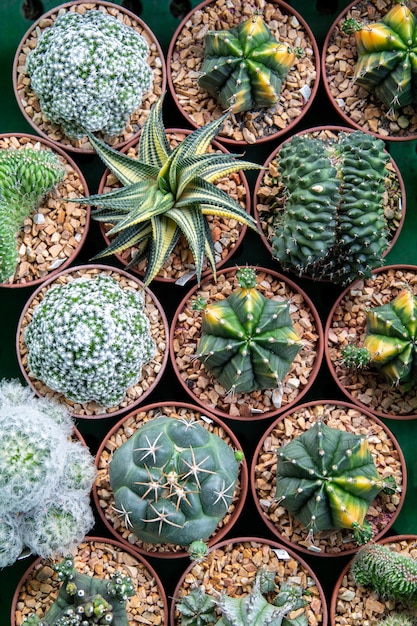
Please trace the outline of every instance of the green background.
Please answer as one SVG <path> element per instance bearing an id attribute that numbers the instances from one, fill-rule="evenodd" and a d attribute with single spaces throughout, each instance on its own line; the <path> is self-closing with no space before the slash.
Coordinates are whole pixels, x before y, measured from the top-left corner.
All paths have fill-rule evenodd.
<path id="1" fill-rule="evenodd" d="M 12 64 L 16 48 L 32 21 L 23 16 L 22 5 L 31 3 L 12 0 L 2 0 L 0 8 L 0 65 L 2 76 L 0 87 L 0 133 L 13 132 L 35 133 L 23 117 L 14 97 L 12 85 Z M 416 178 L 417 158 L 415 141 L 387 143 L 387 148 L 399 166 L 405 182 L 407 201 L 407 211 L 404 229 L 385 262 L 417 265 L 417 191 Z M 31 288 L 10 289 L 2 288 L 0 292 L 0 378 L 21 378 L 15 351 L 15 336 L 19 316 L 26 300 L 32 292 Z M 417 488 L 417 464 L 415 460 L 415 450 L 417 442 L 417 421 L 384 420 L 397 437 L 407 460 L 408 488 L 404 506 L 390 534 L 417 534 L 416 506 Z M 303 16 L 313 31 L 321 52 L 325 36 L 338 13 L 348 5 L 348 1 L 326 0 L 293 0 L 289 4 Z M 168 0 L 142 0 L 141 18 L 151 27 L 166 55 L 170 40 L 181 19 L 171 14 Z M 0 571 L 0 626 L 9 624 L 10 605 L 14 588 L 34 557 L 30 557 Z M 257 234 L 250 232 L 228 265 L 249 263 L 272 268 L 279 271 L 279 267 L 271 258 Z M 295 131 L 323 124 L 344 125 L 328 101 L 321 85 L 313 104 L 304 119 L 296 126 Z M 252 535 L 274 539 L 260 519 L 249 493 L 244 511 L 229 537 Z M 258 441 L 272 420 L 268 419 L 257 422 L 245 423 L 230 420 L 229 424 L 239 438 L 249 463 Z M 331 306 L 342 289 L 297 279 L 316 305 L 324 325 Z M 336 577 L 349 557 L 325 559 L 311 555 L 306 558 L 317 573 L 329 598 Z M 168 597 L 172 595 L 178 577 L 188 564 L 187 559 L 165 560 L 150 558 L 164 585 Z M 162 380 L 147 401 L 190 401 L 168 366 Z M 116 422 L 116 417 L 100 420 L 79 420 L 77 425 L 94 454 L 103 437 Z M 318 380 L 302 401 L 345 399 L 331 378 L 324 362 Z M 164 306 L 169 322 L 175 308 L 190 287 L 181 287 L 153 282 L 151 288 Z M 96 156 L 76 155 L 75 158 L 87 179 L 90 193 L 96 193 L 104 167 Z M 87 241 L 75 264 L 86 262 L 104 246 L 96 223 L 92 222 Z M 181 114 L 177 112 L 168 93 L 165 104 L 164 122 L 167 127 L 188 127 Z M 262 164 L 278 143 L 272 142 L 245 149 L 245 157 Z M 90 534 L 108 537 L 108 533 L 96 514 L 96 526 Z M 43 12 L 57 6 L 59 2 L 45 0 L 42 4 Z M 249 172 L 247 177 L 253 191 L 256 174 Z M 133 0 L 123 5 L 134 10 L 140 3 Z M 121 267 L 116 260 L 111 259 L 108 263 Z M 197 2 L 193 0 L 190 6 L 196 6 Z"/>

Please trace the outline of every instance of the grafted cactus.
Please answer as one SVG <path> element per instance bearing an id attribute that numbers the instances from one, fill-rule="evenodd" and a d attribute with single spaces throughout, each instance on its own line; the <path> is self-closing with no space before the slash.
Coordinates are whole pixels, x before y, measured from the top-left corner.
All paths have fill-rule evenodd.
<path id="1" fill-rule="evenodd" d="M 351 529 L 357 543 L 365 543 L 372 538 L 372 528 L 365 516 L 372 501 L 382 489 L 392 493 L 397 490 L 394 480 L 390 477 L 385 480 L 379 475 L 369 448 L 367 439 L 358 435 L 330 427 L 319 420 L 310 428 L 277 451 L 276 499 L 303 524 L 312 539 L 314 532 L 322 530 Z"/>
<path id="2" fill-rule="evenodd" d="M 234 393 L 250 392 L 257 389 L 268 389 L 280 386 L 302 344 L 293 327 L 287 301 L 276 301 L 265 297 L 256 287 L 256 273 L 251 267 L 239 269 L 237 275 L 239 286 L 224 300 L 216 301 L 207 305 L 205 302 L 197 301 L 194 306 L 202 309 L 202 333 L 196 355 L 227 391 Z"/>
<path id="3" fill-rule="evenodd" d="M 238 464 L 233 449 L 219 437 L 205 428 L 198 421 L 162 416 L 150 420 L 139 428 L 132 437 L 116 450 L 110 464 L 110 481 L 114 494 L 115 508 L 135 535 L 143 541 L 153 543 L 172 543 L 187 547 L 194 541 L 207 539 L 214 531 L 227 512 L 232 501 L 238 476 Z"/>
<path id="4" fill-rule="evenodd" d="M 354 32 L 356 41 L 358 58 L 355 69 L 354 79 L 356 83 L 375 95 L 391 111 L 417 102 L 417 18 L 407 6 L 405 2 L 398 2 L 377 22 L 361 24 L 352 19 L 346 20 L 342 27 L 345 32 Z"/>
<path id="5" fill-rule="evenodd" d="M 302 52 L 298 49 L 291 49 L 288 45 L 277 41 L 260 15 L 254 15 L 230 30 L 210 31 L 206 35 L 204 57 L 198 84 L 220 103 L 223 109 L 238 113 L 258 108 L 273 106 L 278 101 L 283 82 L 296 59 Z"/>

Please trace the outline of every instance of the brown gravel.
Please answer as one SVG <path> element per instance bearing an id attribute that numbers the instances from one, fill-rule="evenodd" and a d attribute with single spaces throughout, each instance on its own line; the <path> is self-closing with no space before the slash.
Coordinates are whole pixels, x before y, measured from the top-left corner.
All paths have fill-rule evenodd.
<path id="1" fill-rule="evenodd" d="M 317 47 L 300 21 L 291 13 L 291 9 L 284 10 L 274 3 L 261 0 L 252 0 L 231 3 L 227 0 L 217 0 L 195 12 L 182 28 L 173 47 L 171 58 L 168 52 L 167 68 L 178 104 L 183 114 L 195 125 L 199 127 L 224 114 L 221 107 L 198 85 L 197 81 L 204 56 L 204 37 L 208 30 L 230 29 L 257 12 L 260 12 L 275 38 L 291 47 L 301 47 L 305 50 L 302 58 L 297 60 L 289 72 L 284 83 L 278 103 L 273 107 L 255 110 L 231 116 L 224 124 L 219 138 L 250 144 L 269 139 L 277 133 L 283 133 L 293 126 L 304 113 L 308 102 L 308 92 L 316 88 L 318 61 Z"/>
<path id="2" fill-rule="evenodd" d="M 410 419 L 417 417 L 417 398 L 415 386 L 408 390 L 402 385 L 392 386 L 378 373 L 372 369 L 350 370 L 342 364 L 341 349 L 350 342 L 362 346 L 366 331 L 366 310 L 390 301 L 408 284 L 417 295 L 417 269 L 388 267 L 376 272 L 370 279 L 355 282 L 350 288 L 341 295 L 341 300 L 337 302 L 335 312 L 328 321 L 328 331 L 326 339 L 329 352 L 328 364 L 345 392 L 352 400 L 373 411 L 381 417 Z"/>
<path id="3" fill-rule="evenodd" d="M 362 87 L 355 84 L 353 80 L 357 57 L 355 35 L 347 35 L 340 29 L 346 18 L 353 18 L 360 22 L 370 23 L 379 21 L 394 4 L 394 0 L 358 0 L 336 25 L 330 36 L 323 53 L 325 57 L 325 68 L 323 72 L 323 78 L 336 110 L 355 126 L 367 131 L 377 134 L 383 138 L 396 139 L 411 139 L 417 135 L 417 112 L 415 106 L 411 105 L 399 109 L 394 113 L 389 113 L 387 107 Z M 417 0 L 408 0 L 407 5 L 413 13 L 417 14 Z"/>
<path id="4" fill-rule="evenodd" d="M 128 26 L 133 28 L 146 39 L 150 49 L 147 61 L 153 71 L 154 81 L 150 92 L 145 94 L 140 108 L 131 115 L 130 122 L 122 135 L 111 137 L 97 133 L 97 137 L 111 145 L 116 146 L 127 143 L 140 131 L 152 106 L 162 94 L 165 88 L 166 76 L 165 61 L 161 55 L 155 35 L 150 31 L 144 29 L 141 23 L 120 7 L 110 3 L 85 2 L 72 6 L 69 10 L 83 15 L 87 10 L 99 10 L 115 17 Z M 87 139 L 74 140 L 66 137 L 59 126 L 50 122 L 43 114 L 40 108 L 39 100 L 31 89 L 30 80 L 26 71 L 26 58 L 30 51 L 36 47 L 38 38 L 44 29 L 51 26 L 59 14 L 65 13 L 68 9 L 58 8 L 46 17 L 42 17 L 34 25 L 26 40 L 22 42 L 18 50 L 14 65 L 14 79 L 16 83 L 17 97 L 25 113 L 40 133 L 45 135 L 51 140 L 62 144 L 64 148 L 71 150 L 94 152 L 93 148 Z"/>
<path id="5" fill-rule="evenodd" d="M 53 391 L 42 382 L 31 376 L 27 364 L 27 349 L 23 337 L 26 326 L 30 323 L 33 309 L 41 301 L 43 296 L 49 288 L 55 284 L 64 284 L 71 280 L 81 277 L 93 277 L 99 273 L 105 273 L 115 279 L 123 286 L 139 291 L 144 288 L 134 277 L 130 278 L 116 270 L 98 266 L 87 269 L 74 269 L 56 278 L 52 283 L 45 286 L 30 303 L 29 307 L 19 323 L 18 334 L 18 346 L 22 372 L 28 382 L 40 397 L 50 397 L 67 406 L 69 411 L 74 415 L 81 418 L 108 417 L 115 416 L 117 413 L 131 409 L 148 395 L 161 375 L 166 362 L 167 356 L 168 327 L 153 293 L 147 289 L 145 293 L 146 312 L 151 326 L 151 333 L 157 348 L 154 358 L 142 368 L 142 379 L 135 385 L 129 388 L 121 404 L 115 407 L 103 407 L 94 402 L 80 404 L 67 399 L 61 394 Z"/>
<path id="6" fill-rule="evenodd" d="M 136 586 L 136 595 L 127 600 L 127 613 L 129 626 L 146 625 L 165 626 L 164 615 L 164 593 L 154 575 L 141 560 L 110 542 L 91 541 L 87 540 L 73 551 L 75 566 L 80 572 L 108 580 L 115 571 L 120 571 L 125 575 L 130 576 Z M 55 562 L 63 560 L 59 558 L 55 561 L 47 560 L 41 560 L 34 563 L 34 568 L 29 574 L 19 593 L 17 601 L 14 626 L 21 626 L 28 615 L 35 613 L 41 620 L 58 594 L 61 584 L 51 566 Z"/>
<path id="7" fill-rule="evenodd" d="M 371 418 L 357 409 L 329 403 L 318 404 L 310 406 L 302 406 L 277 422 L 270 434 L 263 439 L 258 455 L 254 461 L 254 473 L 255 489 L 259 507 L 267 520 L 272 531 L 277 533 L 279 540 L 283 540 L 304 551 L 309 550 L 315 554 L 339 556 L 353 552 L 358 547 L 348 529 L 315 532 L 313 542 L 307 540 L 307 533 L 302 524 L 275 501 L 277 450 L 312 426 L 319 417 L 329 426 L 357 434 L 364 435 L 368 438 L 369 448 L 379 473 L 384 478 L 393 475 L 400 491 L 392 495 L 381 493 L 374 499 L 365 518 L 372 524 L 375 539 L 387 531 L 400 502 L 403 479 L 401 460 L 397 449 L 385 430 Z"/>

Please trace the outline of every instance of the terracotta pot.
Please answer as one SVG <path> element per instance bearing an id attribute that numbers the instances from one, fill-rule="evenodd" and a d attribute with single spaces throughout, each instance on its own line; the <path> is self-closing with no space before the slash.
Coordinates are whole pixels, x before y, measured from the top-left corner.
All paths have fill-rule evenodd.
<path id="1" fill-rule="evenodd" d="M 47 395 L 66 405 L 71 414 L 78 418 L 97 419 L 117 416 L 130 410 L 145 400 L 158 383 L 164 371 L 168 358 L 168 350 L 167 341 L 169 330 L 167 319 L 163 309 L 155 295 L 149 288 L 144 288 L 142 283 L 139 279 L 123 270 L 109 266 L 97 264 L 75 266 L 66 270 L 39 287 L 29 298 L 20 316 L 17 329 L 16 340 L 16 349 L 21 373 L 37 395 L 41 397 Z M 92 401 L 84 404 L 76 403 L 66 398 L 60 393 L 56 392 L 34 377 L 29 370 L 27 362 L 28 353 L 24 338 L 24 331 L 31 318 L 31 311 L 42 299 L 48 289 L 58 284 L 63 284 L 81 276 L 93 276 L 102 273 L 109 275 L 127 287 L 139 291 L 144 289 L 145 295 L 146 312 L 151 324 L 151 333 L 157 347 L 155 356 L 148 364 L 143 367 L 141 380 L 128 389 L 123 400 L 118 406 L 110 407 L 103 407 Z"/>
<path id="2" fill-rule="evenodd" d="M 417 295 L 417 266 L 397 264 L 375 269 L 369 279 L 356 281 L 342 292 L 334 304 L 328 316 L 325 327 L 325 338 L 324 345 L 327 364 L 335 382 L 348 399 L 361 408 L 365 408 L 380 418 L 388 418 L 396 420 L 408 420 L 417 418 L 416 386 L 406 392 L 400 385 L 393 386 L 386 382 L 383 376 L 371 368 L 358 371 L 347 369 L 342 362 L 341 349 L 349 343 L 363 345 L 366 329 L 366 310 L 390 301 L 395 297 L 407 282 Z"/>
<path id="3" fill-rule="evenodd" d="M 236 450 L 241 450 L 240 444 L 236 436 L 231 429 L 216 416 L 207 412 L 202 412 L 200 407 L 187 403 L 172 401 L 152 403 L 134 411 L 123 418 L 111 429 L 102 442 L 96 456 L 96 463 L 98 470 L 98 475 L 96 483 L 93 487 L 93 495 L 96 506 L 101 518 L 108 529 L 119 541 L 132 547 L 138 552 L 150 556 L 172 559 L 183 557 L 190 557 L 188 551 L 182 546 L 167 543 L 163 544 L 154 544 L 142 541 L 131 532 L 123 517 L 114 510 L 114 500 L 109 477 L 109 466 L 113 451 L 131 436 L 143 424 L 149 420 L 160 415 L 172 417 L 179 419 L 186 417 L 197 418 L 205 428 L 221 437 Z M 248 489 L 248 469 L 245 459 L 239 465 L 239 475 L 233 500 L 226 515 L 217 527 L 216 531 L 207 541 L 209 546 L 223 538 L 231 529 L 237 520 L 244 505 Z"/>
<path id="4" fill-rule="evenodd" d="M 404 457 L 400 447 L 394 435 L 383 422 L 364 409 L 360 409 L 354 405 L 343 401 L 317 400 L 302 404 L 280 416 L 269 427 L 259 441 L 253 456 L 250 475 L 251 488 L 256 507 L 263 521 L 278 540 L 306 554 L 312 554 L 323 557 L 338 557 L 355 553 L 359 547 L 349 530 L 338 530 L 318 531 L 311 540 L 303 525 L 281 505 L 275 499 L 277 450 L 312 426 L 319 417 L 329 426 L 364 436 L 368 438 L 369 447 L 379 474 L 384 477 L 392 474 L 400 491 L 392 495 L 380 492 L 374 500 L 366 516 L 374 531 L 373 540 L 378 540 L 391 528 L 401 510 L 406 492 L 407 475 Z"/>
<path id="5" fill-rule="evenodd" d="M 32 148 L 47 149 L 55 153 L 66 168 L 64 179 L 42 200 L 39 207 L 26 219 L 17 237 L 16 245 L 19 251 L 18 264 L 14 275 L 7 283 L 0 283 L 0 287 L 33 287 L 54 276 L 73 262 L 81 250 L 87 236 L 90 219 L 90 207 L 64 202 L 65 197 L 89 196 L 89 191 L 85 177 L 74 160 L 52 141 L 34 135 L 22 133 L 5 133 L 0 135 L 0 149 L 22 149 L 27 146 Z"/>
<path id="6" fill-rule="evenodd" d="M 279 160 L 280 148 L 292 138 L 289 138 L 276 147 L 263 164 L 265 169 L 259 172 L 255 184 L 253 198 L 253 211 L 263 243 L 272 256 L 273 252 L 271 241 L 275 231 L 273 217 L 285 210 L 285 193 L 277 172 L 277 167 Z M 391 157 L 386 169 L 387 174 L 386 178 L 387 200 L 385 206 L 389 245 L 382 254 L 383 258 L 391 251 L 401 232 L 406 214 L 406 192 L 403 178 L 395 160 Z M 315 138 L 322 138 L 337 137 L 340 132 L 349 133 L 354 130 L 341 126 L 326 125 L 309 128 L 296 133 L 298 136 L 310 135 Z M 303 274 L 303 278 L 313 278 L 308 274 Z M 323 279 L 323 282 L 329 282 L 329 279 Z"/>
<path id="7" fill-rule="evenodd" d="M 176 375 L 183 388 L 195 402 L 224 419 L 240 420 L 245 421 L 267 419 L 282 413 L 301 399 L 311 387 L 316 378 L 322 361 L 323 351 L 323 332 L 321 322 L 315 306 L 305 292 L 290 279 L 269 269 L 259 267 L 255 267 L 261 292 L 267 297 L 274 297 L 278 300 L 289 300 L 291 304 L 291 318 L 297 333 L 305 345 L 295 358 L 287 375 L 284 379 L 282 393 L 278 388 L 247 393 L 229 394 L 206 369 L 201 361 L 195 358 L 197 344 L 201 335 L 201 312 L 192 310 L 192 304 L 195 298 L 202 297 L 209 303 L 218 297 L 223 298 L 238 286 L 236 275 L 238 267 L 231 267 L 221 271 L 215 283 L 212 278 L 205 279 L 200 286 L 193 287 L 184 297 L 176 309 L 170 328 L 170 359 Z"/>
<path id="8" fill-rule="evenodd" d="M 393 117 L 389 116 L 387 107 L 376 97 L 355 83 L 353 79 L 357 58 L 355 36 L 344 33 L 341 27 L 346 19 L 353 18 L 360 22 L 371 23 L 379 21 L 396 2 L 392 0 L 382 4 L 376 0 L 358 0 L 350 3 L 338 16 L 328 31 L 323 47 L 321 62 L 321 70 L 325 91 L 336 113 L 350 126 L 370 133 L 384 140 L 396 141 L 409 140 L 417 137 L 417 117 L 414 105 L 403 107 L 397 111 Z M 416 0 L 410 0 L 406 4 L 415 15 L 417 10 L 417 4 Z"/>
<path id="9" fill-rule="evenodd" d="M 404 606 L 391 600 L 385 601 L 372 591 L 371 587 L 356 586 L 350 573 L 352 560 L 345 565 L 336 582 L 331 598 L 329 611 L 331 624 L 337 626 L 347 623 L 351 626 L 362 626 L 366 623 L 370 626 L 377 626 L 383 619 L 396 612 L 407 611 Z M 383 544 L 397 552 L 416 557 L 417 543 L 417 535 L 394 535 L 381 539 L 377 544 Z"/>
<path id="10" fill-rule="evenodd" d="M 130 576 L 136 587 L 136 595 L 126 601 L 129 615 L 129 626 L 136 626 L 145 620 L 163 625 L 168 623 L 168 605 L 166 595 L 159 576 L 151 565 L 144 557 L 128 547 L 112 539 L 96 537 L 87 537 L 73 552 L 76 568 L 85 573 L 101 578 L 109 579 L 112 573 L 119 570 L 123 575 Z M 28 568 L 19 582 L 14 594 L 11 609 L 10 626 L 21 626 L 25 617 L 35 612 L 41 619 L 53 602 L 58 593 L 61 584 L 51 567 L 51 560 L 37 558 Z M 31 601 L 36 595 L 36 602 L 25 605 L 25 599 L 27 595 Z M 58 558 L 54 562 L 60 562 L 63 558 Z"/>
<path id="11" fill-rule="evenodd" d="M 176 626 L 180 625 L 180 616 L 175 603 L 195 586 L 202 585 L 208 595 L 216 596 L 220 593 L 226 593 L 231 596 L 236 597 L 246 595 L 251 591 L 256 572 L 259 567 L 275 572 L 275 582 L 278 587 L 290 576 L 299 579 L 298 585 L 309 589 L 310 594 L 306 596 L 307 604 L 305 611 L 310 626 L 328 626 L 328 616 L 325 595 L 320 582 L 310 565 L 300 556 L 285 546 L 265 538 L 252 536 L 235 538 L 216 543 L 211 548 L 207 557 L 202 562 L 190 564 L 181 576 L 174 591 L 170 614 L 170 626 Z"/>
<path id="12" fill-rule="evenodd" d="M 293 46 L 305 47 L 305 55 L 297 60 L 284 83 L 278 104 L 267 109 L 259 109 L 231 116 L 230 121 L 226 120 L 218 138 L 225 143 L 235 145 L 242 145 L 275 140 L 292 129 L 303 117 L 311 106 L 318 89 L 320 66 L 318 46 L 311 30 L 300 14 L 287 4 L 278 0 L 273 0 L 262 6 L 262 16 L 276 38 L 281 42 Z M 171 40 L 167 55 L 167 65 L 168 83 L 171 94 L 179 110 L 193 127 L 199 127 L 220 116 L 224 113 L 220 105 L 197 84 L 198 73 L 204 57 L 204 35 L 207 29 L 215 30 L 235 27 L 252 13 L 259 12 L 259 5 L 254 1 L 234 3 L 232 12 L 225 0 L 206 0 L 194 8 L 180 23 Z M 287 29 L 287 20 L 290 20 L 291 28 Z M 294 38 L 289 37 L 289 33 L 294 33 Z"/>
<path id="13" fill-rule="evenodd" d="M 72 11 L 82 13 L 88 10 L 101 8 L 105 12 L 116 17 L 129 26 L 133 28 L 146 39 L 150 49 L 148 63 L 153 71 L 154 82 L 152 88 L 144 97 L 140 108 L 131 115 L 130 123 L 122 135 L 115 137 L 108 137 L 98 132 L 97 136 L 117 148 L 127 143 L 139 133 L 151 107 L 166 90 L 166 66 L 164 56 L 158 40 L 147 24 L 140 18 L 132 12 L 114 3 L 101 0 L 94 0 L 90 3 L 83 0 L 75 0 L 55 7 L 44 14 L 35 22 L 31 26 L 23 37 L 17 49 L 13 64 L 13 86 L 16 99 L 22 113 L 27 121 L 40 135 L 73 152 L 94 154 L 94 150 L 86 138 L 75 140 L 68 138 L 58 126 L 50 122 L 39 109 L 39 100 L 31 88 L 30 79 L 27 75 L 25 66 L 28 51 L 36 45 L 39 30 L 52 25 L 58 15 L 67 11 Z"/>
<path id="14" fill-rule="evenodd" d="M 216 251 L 216 268 L 221 268 L 237 250 L 242 241 L 247 230 L 247 226 L 234 220 L 235 224 L 231 225 L 231 220 L 226 218 L 207 215 Z M 175 283 L 182 285 L 195 278 L 194 261 L 187 240 L 182 236 L 165 263 L 153 280 L 161 282 Z M 232 174 L 219 180 L 217 184 L 222 189 L 227 188 L 227 193 L 237 201 L 250 213 L 250 192 L 248 183 L 244 171 Z M 107 168 L 100 181 L 98 193 L 104 193 L 121 186 Z M 186 129 L 177 129 L 171 128 L 166 131 L 171 147 L 175 147 L 184 137 L 193 131 Z M 137 158 L 140 135 L 121 150 L 133 158 Z M 116 258 L 126 266 L 130 261 L 136 249 L 132 247 L 120 254 L 115 254 Z M 131 268 L 131 270 L 143 277 L 146 269 L 146 259 Z M 110 229 L 111 225 L 100 222 L 100 229 L 107 245 L 111 242 L 106 232 Z M 229 151 L 214 139 L 207 153 L 213 149 L 225 153 Z M 201 276 L 207 276 L 212 274 L 212 269 L 206 264 Z"/>

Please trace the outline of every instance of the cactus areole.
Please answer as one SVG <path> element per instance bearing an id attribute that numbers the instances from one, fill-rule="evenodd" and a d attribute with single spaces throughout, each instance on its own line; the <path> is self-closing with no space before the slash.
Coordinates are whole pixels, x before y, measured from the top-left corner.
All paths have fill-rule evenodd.
<path id="1" fill-rule="evenodd" d="M 124 519 L 126 525 L 142 541 L 152 543 L 172 543 L 187 547 L 194 541 L 207 539 L 214 531 L 227 512 L 232 501 L 238 476 L 238 464 L 233 449 L 219 437 L 196 421 L 162 416 L 148 421 L 136 431 L 134 435 L 116 450 L 110 464 L 110 483 L 114 493 L 115 509 Z"/>

